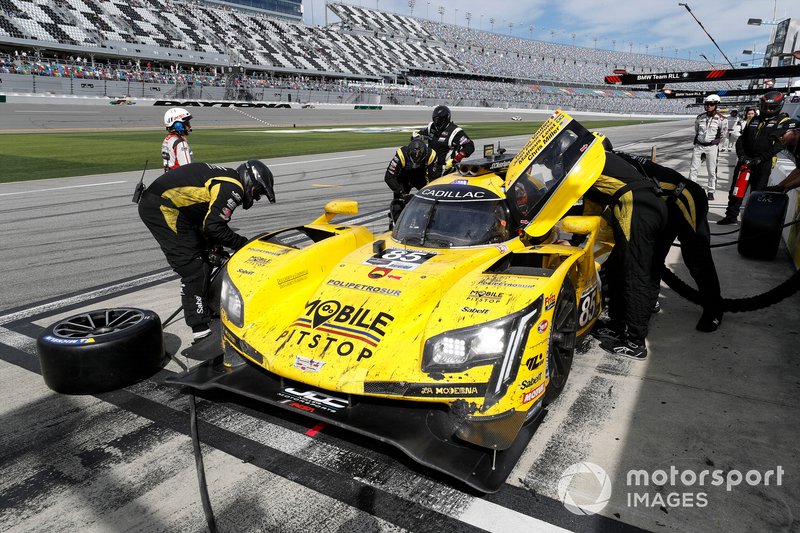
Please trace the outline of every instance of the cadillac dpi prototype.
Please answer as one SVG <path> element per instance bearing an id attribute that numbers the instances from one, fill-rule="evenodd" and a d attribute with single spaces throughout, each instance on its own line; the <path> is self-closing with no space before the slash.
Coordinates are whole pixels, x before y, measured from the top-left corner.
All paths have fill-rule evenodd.
<path id="1" fill-rule="evenodd" d="M 307 225 L 268 233 L 250 242 L 228 261 L 222 284 L 221 317 L 226 362 L 205 363 L 169 381 L 196 388 L 233 391 L 394 445 L 420 463 L 446 473 L 483 492 L 498 491 L 523 452 L 547 405 L 558 396 L 568 379 L 576 343 L 596 321 L 602 300 L 598 269 L 612 247 L 600 217 L 568 215 L 601 172 L 605 159 L 601 135 L 588 131 L 566 113 L 556 111 L 515 156 L 486 151 L 483 159 L 462 162 L 457 172 L 430 183 L 410 199 L 390 233 L 374 235 L 364 227 L 333 222 L 336 216 L 357 213 L 357 203 L 345 200 L 329 202 L 322 217 Z"/>

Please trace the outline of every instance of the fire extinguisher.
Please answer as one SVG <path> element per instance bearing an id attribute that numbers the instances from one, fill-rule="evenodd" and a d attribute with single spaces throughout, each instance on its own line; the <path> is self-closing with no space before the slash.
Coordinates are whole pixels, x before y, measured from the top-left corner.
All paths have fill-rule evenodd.
<path id="1" fill-rule="evenodd" d="M 748 187 L 751 170 L 747 164 L 743 163 L 739 168 L 738 176 L 733 190 L 733 196 L 737 198 L 744 198 L 745 193 Z"/>

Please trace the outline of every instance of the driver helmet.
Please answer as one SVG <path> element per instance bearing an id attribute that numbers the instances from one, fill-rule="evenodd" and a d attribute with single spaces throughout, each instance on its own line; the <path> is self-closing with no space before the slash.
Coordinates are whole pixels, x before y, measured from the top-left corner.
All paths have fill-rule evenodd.
<path id="1" fill-rule="evenodd" d="M 265 194 L 270 203 L 275 203 L 274 183 L 272 173 L 266 165 L 258 160 L 249 160 L 241 165 L 236 169 L 244 191 L 243 206 L 245 210 L 249 209 L 252 205 L 254 201 L 259 201 L 262 194 Z"/>
<path id="2" fill-rule="evenodd" d="M 415 169 L 421 167 L 426 161 L 428 153 L 428 147 L 420 137 L 414 139 L 407 145 L 406 150 L 408 157 L 407 166 L 411 169 Z"/>
<path id="3" fill-rule="evenodd" d="M 760 98 L 759 105 L 759 116 L 767 119 L 777 115 L 781 111 L 785 99 L 783 93 L 776 91 L 771 91 L 766 93 Z"/>
<path id="4" fill-rule="evenodd" d="M 717 106 L 719 105 L 721 101 L 720 97 L 716 94 L 711 94 L 707 96 L 706 96 L 703 102 L 704 106 Z"/>
<path id="5" fill-rule="evenodd" d="M 738 115 L 738 110 L 736 109 L 734 109 L 730 111 L 730 116 L 736 118 Z"/>
<path id="6" fill-rule="evenodd" d="M 168 132 L 180 135 L 188 135 L 191 131 L 190 120 L 194 117 L 185 109 L 176 107 L 168 110 L 164 116 L 164 124 Z"/>
<path id="7" fill-rule="evenodd" d="M 440 130 L 444 129 L 451 121 L 451 114 L 450 110 L 447 106 L 443 105 L 438 105 L 434 110 L 432 114 L 432 120 L 434 127 Z"/>

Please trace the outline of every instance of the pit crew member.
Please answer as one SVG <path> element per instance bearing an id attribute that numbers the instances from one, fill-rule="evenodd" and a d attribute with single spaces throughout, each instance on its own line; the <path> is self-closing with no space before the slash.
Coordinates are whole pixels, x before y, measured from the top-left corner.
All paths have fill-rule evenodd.
<path id="1" fill-rule="evenodd" d="M 421 138 L 417 137 L 411 141 L 408 145 L 398 148 L 385 173 L 385 182 L 393 192 L 393 200 L 391 206 L 391 216 L 394 221 L 405 206 L 407 196 L 413 188 L 420 189 L 426 185 L 434 170 L 436 159 L 436 154 Z"/>
<path id="2" fill-rule="evenodd" d="M 701 159 L 704 154 L 708 174 L 707 191 L 709 200 L 713 200 L 716 185 L 718 150 L 721 140 L 727 136 L 727 118 L 716 110 L 721 98 L 715 94 L 710 94 L 704 100 L 705 111 L 696 117 L 694 127 L 695 134 L 689 178 L 696 183 L 701 164 Z"/>
<path id="3" fill-rule="evenodd" d="M 186 109 L 180 108 L 171 108 L 164 114 L 164 124 L 168 133 L 162 143 L 161 153 L 162 155 L 164 172 L 171 170 L 192 162 L 192 152 L 186 138 L 192 131 L 190 123 L 193 117 Z"/>
<path id="4" fill-rule="evenodd" d="M 790 172 L 788 176 L 778 184 L 773 186 L 768 187 L 764 190 L 783 192 L 800 187 L 800 125 L 797 120 L 792 119 L 780 125 L 776 132 L 776 136 L 786 150 L 794 160 L 796 168 Z"/>
<path id="5" fill-rule="evenodd" d="M 747 120 L 743 128 L 743 132 L 736 144 L 737 162 L 736 167 L 737 171 L 743 163 L 750 167 L 750 176 L 748 185 L 751 191 L 763 190 L 767 185 L 775 157 L 782 149 L 782 145 L 777 139 L 774 134 L 777 128 L 782 124 L 790 120 L 789 116 L 781 111 L 785 98 L 780 91 L 770 91 L 760 98 L 758 116 Z M 743 199 L 733 194 L 737 179 L 735 173 L 732 178 L 725 215 L 717 224 L 725 225 L 737 223 L 739 212 Z"/>
<path id="6" fill-rule="evenodd" d="M 208 249 L 216 244 L 237 250 L 248 242 L 247 238 L 234 232 L 228 225 L 234 210 L 241 204 L 246 211 L 264 194 L 271 203 L 275 202 L 272 173 L 265 164 L 257 160 L 250 160 L 235 169 L 204 163 L 191 163 L 162 174 L 146 188 L 138 205 L 140 217 L 159 244 L 169 264 L 181 278 L 181 298 L 186 324 L 192 329 L 194 342 L 184 353 L 188 358 L 203 359 L 212 350 L 220 347 L 220 332 L 210 329 L 211 317 L 206 295 L 211 268 L 206 259 Z"/>
<path id="7" fill-rule="evenodd" d="M 472 154 L 475 149 L 473 141 L 469 138 L 462 128 L 451 121 L 451 112 L 447 106 L 441 105 L 435 108 L 432 114 L 432 122 L 427 126 L 419 130 L 416 134 L 423 137 L 436 154 L 435 168 L 429 179 L 434 179 L 440 177 L 455 164 Z"/>

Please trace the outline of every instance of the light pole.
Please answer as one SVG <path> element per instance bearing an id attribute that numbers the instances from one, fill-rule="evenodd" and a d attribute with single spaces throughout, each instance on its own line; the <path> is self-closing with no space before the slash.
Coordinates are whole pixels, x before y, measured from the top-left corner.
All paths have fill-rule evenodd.
<path id="1" fill-rule="evenodd" d="M 593 37 L 594 44 L 594 48 L 595 50 L 597 49 L 597 45 L 598 39 L 597 37 Z"/>
<path id="2" fill-rule="evenodd" d="M 426 10 L 426 19 L 429 19 L 429 12 L 430 0 L 427 1 Z"/>
<path id="3" fill-rule="evenodd" d="M 410 9 L 410 16 L 414 17 L 413 16 L 413 13 L 416 2 L 416 0 L 408 0 L 408 5 Z"/>
<path id="4" fill-rule="evenodd" d="M 514 24 L 513 22 L 509 22 L 508 26 L 509 28 L 509 35 L 511 35 L 513 31 Z"/>
<path id="5" fill-rule="evenodd" d="M 467 21 L 468 31 L 470 28 L 470 22 L 472 17 L 472 13 L 470 12 L 466 12 L 465 15 L 465 17 Z"/>
<path id="6" fill-rule="evenodd" d="M 438 8 L 438 12 L 440 15 L 440 24 L 443 24 L 443 18 L 445 11 L 445 7 L 440 5 Z"/>
<path id="7" fill-rule="evenodd" d="M 534 26 L 533 25 L 529 25 L 528 30 L 529 28 L 529 37 L 532 41 L 533 38 L 532 35 L 534 28 Z"/>
<path id="8" fill-rule="evenodd" d="M 458 8 L 455 8 L 454 19 L 454 25 L 456 25 L 458 24 L 457 21 Z"/>
<path id="9" fill-rule="evenodd" d="M 614 39 L 612 39 L 612 51 L 615 51 L 616 44 L 616 40 Z"/>
<path id="10" fill-rule="evenodd" d="M 489 19 L 489 20 L 491 27 L 491 31 L 494 32 L 494 25 L 496 20 L 493 17 Z"/>
<path id="11" fill-rule="evenodd" d="M 481 14 L 480 17 L 480 21 L 479 28 L 482 32 L 482 24 L 483 16 L 485 15 Z"/>
<path id="12" fill-rule="evenodd" d="M 551 42 L 554 42 L 555 29 L 551 29 L 550 32 L 551 38 Z"/>

